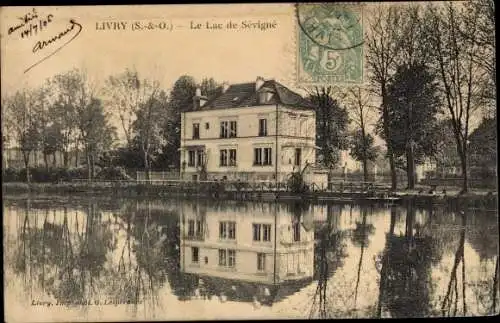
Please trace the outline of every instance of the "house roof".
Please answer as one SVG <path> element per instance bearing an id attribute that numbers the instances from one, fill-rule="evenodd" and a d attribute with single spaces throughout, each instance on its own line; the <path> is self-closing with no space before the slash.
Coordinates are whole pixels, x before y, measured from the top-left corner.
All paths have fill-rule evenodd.
<path id="1" fill-rule="evenodd" d="M 230 85 L 225 92 L 218 90 L 215 95 L 208 100 L 198 111 L 247 107 L 266 105 L 272 105 L 279 104 L 304 109 L 311 109 L 313 108 L 312 104 L 301 96 L 274 80 L 266 80 L 260 88 L 256 91 L 256 82 L 244 83 Z M 273 93 L 270 99 L 264 104 L 258 104 L 258 94 L 263 91 Z"/>

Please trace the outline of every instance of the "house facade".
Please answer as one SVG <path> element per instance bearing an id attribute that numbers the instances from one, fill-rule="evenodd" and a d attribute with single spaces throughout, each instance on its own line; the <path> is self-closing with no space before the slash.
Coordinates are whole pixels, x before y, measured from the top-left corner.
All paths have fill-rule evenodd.
<path id="1" fill-rule="evenodd" d="M 315 140 L 316 128 L 315 112 L 308 102 L 300 96 L 274 80 L 265 80 L 259 77 L 255 82 L 230 85 L 224 85 L 217 95 L 210 99 L 201 95 L 201 90 L 197 90 L 191 110 L 183 113 L 181 118 L 181 175 L 183 179 L 196 180 L 205 179 L 255 181 L 285 181 L 291 172 L 302 169 L 307 165 L 314 165 L 316 161 Z"/>
<path id="2" fill-rule="evenodd" d="M 180 252 L 181 257 L 180 266 L 183 273 L 227 279 L 236 279 L 247 282 L 265 284 L 274 284 L 313 278 L 314 268 L 314 232 L 313 227 L 304 224 L 305 219 L 297 218 L 290 212 L 275 205 L 269 204 L 246 208 L 239 211 L 236 215 L 231 207 L 217 209 L 205 207 L 201 205 L 193 206 L 183 206 L 180 228 L 180 237 L 181 241 Z"/>

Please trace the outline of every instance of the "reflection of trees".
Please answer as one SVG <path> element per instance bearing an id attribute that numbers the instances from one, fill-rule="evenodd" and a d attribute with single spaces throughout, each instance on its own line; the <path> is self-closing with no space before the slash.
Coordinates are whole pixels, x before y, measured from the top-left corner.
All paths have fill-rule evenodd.
<path id="1" fill-rule="evenodd" d="M 315 247 L 314 267 L 315 265 L 315 278 L 319 281 L 313 297 L 311 308 L 309 314 L 309 318 L 330 318 L 334 316 L 334 308 L 329 305 L 331 296 L 328 287 L 329 280 L 337 269 L 343 265 L 343 259 L 347 256 L 345 240 L 347 234 L 344 230 L 339 230 L 336 221 L 338 218 L 334 213 L 334 208 L 339 207 L 334 205 L 327 205 L 327 223 L 317 228 L 315 233 L 317 244 Z"/>
<path id="2" fill-rule="evenodd" d="M 159 303 L 158 289 L 165 283 L 166 274 L 169 268 L 170 259 L 169 255 L 175 247 L 172 243 L 177 236 L 177 215 L 163 209 L 161 204 L 156 204 L 149 201 L 141 203 L 129 203 L 121 216 L 123 229 L 126 234 L 124 243 L 120 251 L 120 257 L 117 271 L 113 273 L 115 278 L 110 286 L 110 290 L 120 291 L 116 295 L 119 302 L 130 302 L 134 304 L 143 303 L 145 307 L 150 304 L 152 311 Z"/>
<path id="3" fill-rule="evenodd" d="M 58 301 L 65 302 L 77 303 L 89 298 L 95 293 L 94 278 L 100 274 L 103 269 L 107 252 L 113 249 L 112 236 L 110 230 L 103 225 L 100 216 L 95 210 L 95 204 L 90 205 L 86 217 L 87 222 L 83 227 L 77 213 L 71 215 L 66 206 L 60 214 L 54 212 L 51 218 L 48 209 L 45 210 L 42 225 L 38 226 L 39 210 L 32 211 L 28 202 L 24 210 L 25 215 L 23 227 L 19 237 L 21 250 L 17 256 L 15 272 L 25 277 L 29 277 L 29 285 L 31 290 L 37 282 L 42 290 L 55 297 Z M 75 227 L 73 231 L 69 226 L 69 216 L 74 217 Z"/>
<path id="4" fill-rule="evenodd" d="M 441 311 L 443 316 L 449 316 L 451 315 L 456 316 L 458 308 L 459 295 L 457 274 L 460 263 L 462 263 L 462 313 L 464 316 L 467 312 L 466 299 L 465 290 L 466 292 L 465 281 L 465 266 L 464 251 L 465 237 L 466 221 L 466 217 L 465 213 L 462 213 L 462 226 L 460 232 L 460 238 L 458 247 L 455 253 L 454 263 L 450 275 L 450 279 L 448 285 L 446 294 L 444 297 L 441 307 Z"/>
<path id="5" fill-rule="evenodd" d="M 498 238 L 499 234 L 498 219 L 497 213 L 478 209 L 473 212 L 472 216 L 467 217 L 467 240 L 478 254 L 481 260 L 481 261 L 491 259 L 498 255 Z"/>
<path id="6" fill-rule="evenodd" d="M 381 275 L 380 279 L 379 302 L 377 309 L 377 316 L 381 317 L 383 304 L 384 304 L 393 317 L 414 317 L 431 315 L 430 297 L 431 279 L 431 265 L 440 258 L 437 254 L 434 242 L 431 237 L 426 235 L 419 225 L 415 224 L 416 210 L 412 202 L 407 207 L 405 231 L 404 235 L 395 235 L 394 230 L 396 214 L 394 209 L 391 210 L 391 221 L 389 233 L 387 234 L 386 247 L 381 257 L 380 270 Z"/>
<path id="7" fill-rule="evenodd" d="M 141 208 L 135 203 L 127 203 L 120 215 L 106 216 L 95 202 L 90 202 L 85 209 L 85 215 L 66 207 L 60 212 L 46 208 L 43 215 L 43 222 L 38 225 L 39 213 L 33 215 L 29 200 L 24 208 L 24 219 L 18 235 L 18 246 L 15 251 L 14 272 L 24 278 L 26 284 L 32 288 L 38 285 L 46 294 L 51 295 L 60 302 L 80 303 L 87 300 L 104 299 L 118 303 L 130 303 L 134 304 L 148 300 L 148 304 L 155 304 L 158 289 L 165 280 L 165 254 L 170 255 L 175 248 L 175 242 L 178 238 L 177 215 L 161 211 L 161 207 L 152 210 L 150 203 Z M 117 264 L 114 263 L 114 250 L 117 254 Z"/>
<path id="8" fill-rule="evenodd" d="M 360 279 L 364 253 L 365 249 L 370 243 L 369 236 L 374 233 L 374 227 L 371 223 L 367 224 L 367 207 L 361 207 L 362 218 L 362 222 L 356 221 L 356 227 L 352 233 L 352 240 L 353 244 L 361 249 L 357 272 L 357 276 L 355 288 L 354 306 L 357 307 L 357 302 L 358 290 Z"/>

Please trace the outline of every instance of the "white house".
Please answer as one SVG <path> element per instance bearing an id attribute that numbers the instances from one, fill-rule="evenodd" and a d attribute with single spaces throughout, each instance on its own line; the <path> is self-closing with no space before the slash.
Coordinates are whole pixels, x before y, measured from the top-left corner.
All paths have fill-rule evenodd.
<path id="1" fill-rule="evenodd" d="M 316 128 L 315 112 L 309 103 L 299 95 L 274 80 L 268 80 L 258 77 L 255 82 L 229 85 L 225 84 L 216 96 L 210 99 L 201 95 L 201 91 L 197 88 L 191 111 L 182 113 L 181 126 L 181 170 L 182 178 L 195 180 L 202 179 L 219 179 L 250 181 L 263 180 L 284 182 L 292 171 L 304 169 L 305 165 L 315 165 L 315 142 Z M 312 179 L 320 175 L 312 174 Z"/>
<path id="2" fill-rule="evenodd" d="M 235 213 L 232 207 L 208 208 L 202 205 L 192 206 L 183 206 L 180 228 L 180 237 L 181 241 L 180 252 L 180 266 L 182 272 L 191 274 L 265 284 L 272 284 L 309 279 L 313 278 L 314 268 L 314 230 L 305 223 L 306 219 L 296 217 L 282 206 L 270 204 L 264 204 L 257 206 L 250 206 Z"/>

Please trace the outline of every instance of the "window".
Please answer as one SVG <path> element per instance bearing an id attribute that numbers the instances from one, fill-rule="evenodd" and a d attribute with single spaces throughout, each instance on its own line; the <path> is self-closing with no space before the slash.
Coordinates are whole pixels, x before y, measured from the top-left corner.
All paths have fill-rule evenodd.
<path id="1" fill-rule="evenodd" d="M 271 225 L 269 224 L 255 224 L 254 222 L 253 227 L 253 241 L 263 241 L 267 242 L 271 241 Z"/>
<path id="2" fill-rule="evenodd" d="M 204 165 L 204 151 L 202 150 L 198 150 L 197 153 L 197 165 L 200 166 Z"/>
<path id="3" fill-rule="evenodd" d="M 191 250 L 192 258 L 192 262 L 194 263 L 198 263 L 199 261 L 199 248 L 197 247 L 192 247 Z"/>
<path id="4" fill-rule="evenodd" d="M 293 241 L 295 242 L 299 242 L 300 240 L 300 224 L 301 223 L 297 222 L 293 224 Z"/>
<path id="5" fill-rule="evenodd" d="M 254 148 L 254 165 L 272 165 L 272 148 Z"/>
<path id="6" fill-rule="evenodd" d="M 264 161 L 263 159 L 264 165 L 272 165 L 272 149 L 270 148 L 264 148 Z"/>
<path id="7" fill-rule="evenodd" d="M 209 128 L 209 123 L 207 123 L 209 122 L 205 123 L 205 129 L 208 130 Z"/>
<path id="8" fill-rule="evenodd" d="M 218 250 L 219 256 L 219 266 L 234 268 L 236 264 L 236 254 L 235 250 L 229 249 L 220 249 Z"/>
<path id="9" fill-rule="evenodd" d="M 221 150 L 220 151 L 220 166 L 226 166 L 228 165 L 227 160 L 228 151 L 225 149 Z"/>
<path id="10" fill-rule="evenodd" d="M 226 239 L 235 240 L 236 232 L 236 222 L 228 221 L 224 221 L 226 222 L 219 222 L 219 238 L 222 239 Z"/>
<path id="11" fill-rule="evenodd" d="M 190 237 L 194 236 L 195 228 L 195 221 L 193 220 L 188 220 L 188 236 Z"/>
<path id="12" fill-rule="evenodd" d="M 229 121 L 231 122 L 225 121 L 223 121 L 219 124 L 221 125 L 220 130 L 220 138 L 226 138 L 237 137 L 237 121 Z"/>
<path id="13" fill-rule="evenodd" d="M 236 149 L 223 149 L 221 150 L 220 151 L 220 166 L 236 166 L 237 159 L 236 154 Z"/>
<path id="14" fill-rule="evenodd" d="M 262 165 L 262 149 L 260 148 L 254 148 L 254 165 Z"/>
<path id="15" fill-rule="evenodd" d="M 199 133 L 200 135 L 199 123 L 193 123 L 193 139 L 198 139 L 200 138 Z"/>
<path id="16" fill-rule="evenodd" d="M 266 101 L 267 95 L 266 97 L 266 92 L 260 92 L 259 95 L 259 103 L 262 104 L 266 103 L 267 99 Z"/>
<path id="17" fill-rule="evenodd" d="M 264 253 L 257 253 L 257 270 L 260 271 L 265 271 L 266 263 L 266 258 Z"/>
<path id="18" fill-rule="evenodd" d="M 226 121 L 224 121 L 220 123 L 220 138 L 228 138 L 229 136 L 228 122 Z"/>
<path id="19" fill-rule="evenodd" d="M 195 151 L 193 150 L 189 150 L 188 153 L 188 166 L 193 167 L 195 166 Z"/>
<path id="20" fill-rule="evenodd" d="M 301 164 L 301 148 L 295 148 L 295 160 L 294 165 L 296 166 L 300 166 Z"/>
<path id="21" fill-rule="evenodd" d="M 258 136 L 267 136 L 267 119 L 259 119 L 259 131 Z"/>
<path id="22" fill-rule="evenodd" d="M 253 224 L 253 241 L 260 241 L 260 235 L 261 225 L 259 224 Z"/>
<path id="23" fill-rule="evenodd" d="M 235 121 L 231 121 L 230 124 L 230 132 L 229 137 L 237 137 L 237 122 Z"/>
<path id="24" fill-rule="evenodd" d="M 203 222 L 200 220 L 195 220 L 191 219 L 189 220 L 188 221 L 188 232 L 187 234 L 189 238 L 193 238 L 198 237 L 198 238 L 202 237 L 203 233 Z"/>
<path id="25" fill-rule="evenodd" d="M 271 242 L 271 225 L 267 224 L 264 224 L 262 225 L 263 229 L 263 241 L 269 242 L 270 240 Z"/>
<path id="26" fill-rule="evenodd" d="M 230 149 L 229 152 L 229 166 L 236 166 L 236 149 Z"/>
<path id="27" fill-rule="evenodd" d="M 225 249 L 220 249 L 218 250 L 219 256 L 219 266 L 226 266 L 227 262 L 227 258 L 226 251 Z"/>
<path id="28" fill-rule="evenodd" d="M 235 250 L 227 250 L 228 252 L 228 266 L 231 267 L 235 267 L 236 261 L 236 254 Z"/>

